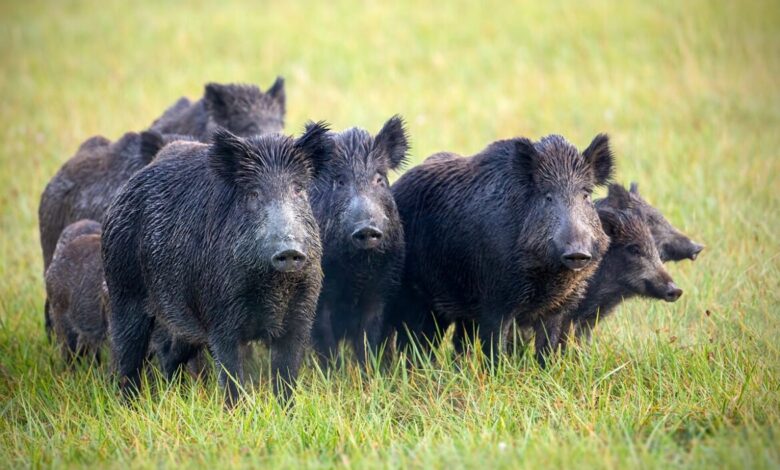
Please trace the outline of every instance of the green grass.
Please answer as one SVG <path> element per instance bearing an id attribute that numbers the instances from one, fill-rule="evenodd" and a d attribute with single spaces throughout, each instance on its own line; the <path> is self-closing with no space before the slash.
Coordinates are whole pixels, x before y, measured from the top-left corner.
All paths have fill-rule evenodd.
<path id="1" fill-rule="evenodd" d="M 509 2 L 444 2 L 426 6 L 418 2 L 224 4 L 65 2 L 0 2 L 0 433 L 0 467 L 104 465 L 114 467 L 202 466 L 345 467 L 565 467 L 646 468 L 689 467 L 776 468 L 780 466 L 780 239 L 780 8 L 776 2 L 548 2 L 509 6 Z M 583 148 L 598 131 L 612 134 L 621 181 L 638 180 L 645 197 L 664 211 L 673 223 L 708 246 L 698 261 L 668 267 L 686 294 L 675 304 L 629 301 L 597 332 L 595 341 L 541 371 L 528 354 L 509 360 L 491 375 L 470 358 L 458 365 L 447 359 L 411 371 L 399 366 L 363 377 L 351 366 L 323 376 L 310 364 L 305 367 L 293 409 L 279 409 L 264 380 L 249 389 L 246 403 L 232 412 L 223 411 L 216 384 L 157 384 L 131 408 L 120 403 L 107 367 L 67 369 L 43 334 L 41 262 L 36 217 L 39 195 L 47 181 L 85 138 L 98 133 L 114 139 L 126 131 L 142 129 L 181 94 L 197 98 L 207 80 L 255 82 L 267 87 L 278 73 L 288 79 L 288 131 L 298 133 L 307 119 L 327 119 L 338 129 L 356 124 L 375 131 L 394 112 L 407 117 L 415 162 L 440 149 L 470 154 L 499 138 L 561 133 Z M 264 375 L 265 351 L 257 347 L 257 379 Z"/>

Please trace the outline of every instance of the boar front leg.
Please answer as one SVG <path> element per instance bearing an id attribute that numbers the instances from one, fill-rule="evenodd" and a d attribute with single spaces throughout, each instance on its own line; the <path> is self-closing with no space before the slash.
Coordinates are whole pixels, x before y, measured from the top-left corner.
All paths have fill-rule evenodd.
<path id="1" fill-rule="evenodd" d="M 311 337 L 316 311 L 317 298 L 319 294 L 320 285 L 312 285 L 304 289 L 297 301 L 293 302 L 287 314 L 287 318 L 285 322 L 285 332 L 280 336 L 272 340 L 270 349 L 272 376 L 274 392 L 283 405 L 287 405 L 290 401 L 300 367 Z"/>
<path id="2" fill-rule="evenodd" d="M 329 367 L 330 361 L 335 358 L 337 351 L 337 341 L 334 334 L 331 316 L 331 310 L 321 298 L 317 311 L 313 332 L 314 346 L 316 351 L 322 368 L 325 369 Z"/>
<path id="3" fill-rule="evenodd" d="M 213 332 L 209 339 L 209 345 L 213 355 L 218 371 L 219 384 L 225 390 L 225 405 L 230 408 L 236 405 L 240 397 L 239 387 L 243 382 L 243 369 L 238 338 L 232 334 L 220 334 L 220 332 Z"/>
<path id="4" fill-rule="evenodd" d="M 311 327 L 297 326 L 288 329 L 284 336 L 274 340 L 271 345 L 271 367 L 274 392 L 284 406 L 290 401 L 297 377 L 307 345 Z"/>
<path id="5" fill-rule="evenodd" d="M 384 308 L 385 305 L 380 296 L 374 295 L 369 295 L 360 303 L 361 317 L 360 325 L 357 332 L 354 332 L 352 340 L 354 349 L 359 363 L 361 367 L 365 367 L 370 355 L 376 356 L 379 352 L 382 334 Z"/>
<path id="6" fill-rule="evenodd" d="M 482 344 L 482 348 L 484 355 L 488 358 L 491 363 L 495 364 L 504 351 L 504 344 L 508 327 L 512 322 L 510 314 L 501 314 L 499 310 L 494 308 L 484 308 L 482 317 L 479 319 L 478 330 L 478 336 Z"/>
<path id="7" fill-rule="evenodd" d="M 537 320 L 535 327 L 535 354 L 538 362 L 542 368 L 546 367 L 547 359 L 551 353 L 555 352 L 561 345 L 561 337 L 565 320 L 565 315 L 561 313 L 555 313 L 547 316 L 546 318 Z"/>

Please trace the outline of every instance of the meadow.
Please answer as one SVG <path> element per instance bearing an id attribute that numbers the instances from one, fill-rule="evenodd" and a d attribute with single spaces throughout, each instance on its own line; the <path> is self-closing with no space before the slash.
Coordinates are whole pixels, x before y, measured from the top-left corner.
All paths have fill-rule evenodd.
<path id="1" fill-rule="evenodd" d="M 780 7 L 775 1 L 541 2 L 248 2 L 28 2 L 0 1 L 0 467 L 157 467 L 532 468 L 546 467 L 625 468 L 780 468 L 780 104 Z M 85 138 L 99 133 L 114 140 L 126 131 L 143 129 L 179 96 L 200 97 L 205 82 L 249 82 L 268 87 L 278 74 L 287 78 L 287 132 L 298 134 L 308 119 L 327 120 L 337 129 L 358 125 L 374 132 L 395 112 L 405 116 L 412 140 L 412 165 L 436 151 L 449 150 L 468 155 L 501 138 L 561 133 L 582 149 L 598 131 L 611 134 L 621 182 L 639 181 L 641 193 L 678 227 L 707 246 L 697 261 L 667 266 L 685 295 L 675 304 L 630 300 L 596 331 L 593 343 L 573 348 L 544 371 L 523 351 L 489 370 L 473 356 L 454 362 L 445 346 L 436 360 L 410 370 L 399 363 L 363 374 L 349 363 L 323 374 L 310 359 L 305 366 L 292 409 L 282 410 L 268 389 L 266 351 L 258 346 L 245 402 L 233 411 L 224 411 L 216 383 L 196 384 L 188 377 L 170 386 L 155 375 L 133 407 L 122 404 L 107 363 L 67 368 L 44 334 L 42 265 L 37 226 L 37 203 L 47 181 Z"/>

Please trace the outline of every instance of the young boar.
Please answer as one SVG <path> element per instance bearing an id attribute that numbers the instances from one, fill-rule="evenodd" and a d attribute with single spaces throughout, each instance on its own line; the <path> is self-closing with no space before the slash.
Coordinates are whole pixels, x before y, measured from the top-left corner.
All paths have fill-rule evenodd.
<path id="1" fill-rule="evenodd" d="M 682 293 L 660 263 L 671 260 L 694 259 L 703 247 L 693 242 L 670 224 L 659 211 L 639 196 L 636 182 L 632 183 L 630 191 L 617 184 L 610 185 L 608 197 L 595 201 L 602 225 L 612 241 L 597 272 L 590 281 L 584 298 L 572 313 L 576 336 L 589 339 L 597 318 L 603 319 L 611 313 L 622 300 L 637 296 L 659 299 L 674 302 Z M 521 345 L 528 342 L 531 332 L 525 328 L 514 339 L 519 340 Z M 457 350 L 463 333 L 456 329 L 455 340 Z M 564 327 L 563 347 L 568 338 L 568 327 Z M 652 247 L 647 244 L 654 245 L 659 257 L 655 259 Z"/>
<path id="2" fill-rule="evenodd" d="M 407 331 L 425 342 L 435 340 L 437 328 L 444 329 L 453 322 L 475 325 L 485 353 L 492 357 L 501 352 L 506 331 L 515 319 L 521 327 L 532 326 L 556 343 L 561 329 L 561 312 L 578 301 L 609 243 L 590 196 L 594 187 L 608 183 L 613 170 L 613 160 L 607 136 L 599 134 L 582 154 L 561 136 L 551 135 L 535 143 L 523 137 L 495 142 L 477 155 L 467 158 L 435 158 L 407 172 L 392 187 L 405 232 L 405 266 L 400 289 L 387 314 L 389 325 L 398 331 L 399 347 L 408 342 Z M 539 344 L 538 356 L 547 349 L 545 344 Z"/>
<path id="3" fill-rule="evenodd" d="M 286 99 L 283 79 L 279 76 L 272 86 L 264 93 L 256 85 L 210 83 L 205 86 L 204 95 L 201 99 L 193 103 L 185 98 L 180 99 L 152 124 L 151 129 L 164 134 L 172 133 L 191 135 L 200 140 L 208 139 L 217 128 L 224 128 L 239 136 L 277 133 L 283 131 Z"/>
<path id="4" fill-rule="evenodd" d="M 603 226 L 611 241 L 609 248 L 594 276 L 589 282 L 583 299 L 570 315 L 575 326 L 577 335 L 589 338 L 597 320 L 602 320 L 607 316 L 624 300 L 637 296 L 659 299 L 674 303 L 683 293 L 674 282 L 664 267 L 651 232 L 651 226 L 644 217 L 643 208 L 637 206 L 629 193 L 622 185 L 614 184 L 609 187 L 608 197 L 597 202 L 597 210 Z"/>
<path id="5" fill-rule="evenodd" d="M 119 193 L 105 217 L 103 257 L 111 303 L 110 337 L 122 389 L 127 394 L 137 389 L 142 365 L 155 324 L 162 325 L 177 340 L 187 344 L 177 361 L 184 364 L 205 345 L 215 359 L 228 405 L 236 402 L 244 372 L 239 352 L 240 345 L 259 339 L 270 344 L 274 390 L 280 398 L 289 396 L 310 336 L 322 280 L 320 234 L 308 200 L 307 189 L 331 157 L 333 144 L 323 124 L 311 125 L 298 140 L 277 134 L 242 138 L 218 129 L 210 145 L 177 142 L 164 148 L 154 163 L 137 173 Z"/>
<path id="6" fill-rule="evenodd" d="M 680 261 L 686 259 L 695 260 L 699 254 L 704 248 L 704 246 L 693 241 L 669 223 L 667 219 L 661 214 L 659 210 L 649 204 L 639 195 L 637 183 L 632 182 L 630 186 L 630 195 L 632 204 L 638 209 L 646 220 L 649 226 L 659 252 L 660 257 L 663 262 L 674 261 Z"/>
<path id="7" fill-rule="evenodd" d="M 42 194 L 39 206 L 39 232 L 44 264 L 44 273 L 48 269 L 58 240 L 63 229 L 70 224 L 82 219 L 102 221 L 103 216 L 115 194 L 130 177 L 150 162 L 164 145 L 175 140 L 190 140 L 189 137 L 178 135 L 161 135 L 156 132 L 147 132 L 139 133 L 129 132 L 113 143 L 100 136 L 90 138 L 82 144 L 74 156 L 66 162 L 48 184 Z M 45 306 L 45 323 L 47 332 L 50 332 L 51 324 L 48 312 L 49 308 Z"/>
<path id="8" fill-rule="evenodd" d="M 99 361 L 99 350 L 106 337 L 106 321 L 101 300 L 101 287 L 103 283 L 103 268 L 101 258 L 101 232 L 99 223 L 91 220 L 79 220 L 64 229 L 57 244 L 52 261 L 45 274 L 46 293 L 49 301 L 52 326 L 64 358 L 68 362 L 77 357 L 91 356 Z"/>
<path id="9" fill-rule="evenodd" d="M 408 149 L 408 141 L 401 117 L 390 118 L 374 138 L 365 130 L 353 128 L 334 135 L 335 151 L 333 161 L 317 180 L 312 193 L 312 206 L 320 228 L 323 247 L 323 262 L 324 282 L 318 303 L 317 316 L 313 332 L 314 345 L 324 365 L 336 353 L 338 340 L 345 339 L 352 344 L 359 362 L 364 365 L 368 351 L 376 355 L 381 337 L 383 312 L 387 299 L 397 286 L 403 263 L 403 231 L 395 203 L 389 188 L 388 173 L 401 167 L 405 162 Z"/>

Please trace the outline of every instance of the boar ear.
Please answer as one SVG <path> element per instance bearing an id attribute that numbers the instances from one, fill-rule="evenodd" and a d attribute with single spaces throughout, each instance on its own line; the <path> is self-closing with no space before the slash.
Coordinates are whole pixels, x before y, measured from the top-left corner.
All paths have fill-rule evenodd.
<path id="1" fill-rule="evenodd" d="M 284 82 L 284 77 L 278 76 L 272 86 L 267 90 L 266 94 L 278 102 L 284 110 L 286 103 L 286 96 Z"/>
<path id="2" fill-rule="evenodd" d="M 525 138 L 517 138 L 512 141 L 514 154 L 512 159 L 513 165 L 521 181 L 527 184 L 533 184 L 533 176 L 536 170 L 538 161 L 538 155 L 535 147 L 529 139 Z"/>
<path id="3" fill-rule="evenodd" d="M 630 194 L 621 184 L 609 184 L 608 194 L 605 200 L 611 208 L 618 210 L 630 209 L 632 204 Z"/>
<path id="4" fill-rule="evenodd" d="M 630 193 L 637 195 L 639 195 L 638 190 L 638 183 L 634 182 L 631 182 L 630 185 Z"/>
<path id="5" fill-rule="evenodd" d="M 618 231 L 620 223 L 620 218 L 617 212 L 610 208 L 599 208 L 597 212 L 603 229 L 609 238 L 614 238 Z"/>
<path id="6" fill-rule="evenodd" d="M 160 132 L 151 130 L 141 132 L 140 137 L 140 144 L 139 151 L 141 159 L 145 164 L 150 163 L 154 158 L 161 148 L 165 146 L 165 142 L 163 136 Z"/>
<path id="7" fill-rule="evenodd" d="M 230 91 L 229 86 L 215 83 L 210 83 L 205 86 L 204 99 L 207 111 L 215 117 L 222 118 L 228 115 L 229 109 L 229 103 Z"/>
<path id="8" fill-rule="evenodd" d="M 227 182 L 234 183 L 242 165 L 242 161 L 248 156 L 254 153 L 248 144 L 246 140 L 233 134 L 227 130 L 219 127 L 213 134 L 210 158 L 210 165 L 213 171 Z"/>
<path id="9" fill-rule="evenodd" d="M 306 124 L 304 134 L 296 140 L 294 145 L 297 151 L 312 163 L 313 177 L 317 177 L 331 159 L 334 151 L 334 143 L 329 131 L 328 124 L 323 121 L 315 123 L 310 121 Z"/>
<path id="10" fill-rule="evenodd" d="M 614 166 L 614 158 L 609 145 L 609 137 L 605 134 L 599 134 L 593 140 L 589 146 L 581 153 L 593 170 L 597 185 L 602 185 L 607 184 L 612 177 Z"/>
<path id="11" fill-rule="evenodd" d="M 409 141 L 407 132 L 403 120 L 399 115 L 395 115 L 388 120 L 376 136 L 374 140 L 374 147 L 383 151 L 389 158 L 388 164 L 391 170 L 396 170 L 402 168 L 407 164 L 407 154 L 409 150 Z"/>

